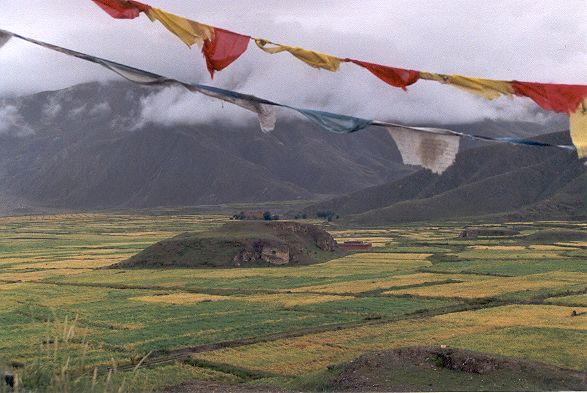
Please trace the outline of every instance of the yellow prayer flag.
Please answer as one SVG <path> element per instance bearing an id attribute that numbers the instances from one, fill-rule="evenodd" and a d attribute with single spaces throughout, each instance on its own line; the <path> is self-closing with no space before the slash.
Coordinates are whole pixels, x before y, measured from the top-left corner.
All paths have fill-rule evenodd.
<path id="1" fill-rule="evenodd" d="M 276 44 L 264 39 L 255 39 L 257 46 L 264 51 L 271 54 L 279 53 L 285 51 L 289 52 L 298 59 L 315 68 L 322 68 L 333 72 L 338 70 L 340 65 L 340 59 L 336 57 L 312 51 L 306 50 L 302 48 Z M 266 47 L 267 44 L 274 45 L 274 47 Z"/>
<path id="2" fill-rule="evenodd" d="M 195 44 L 201 47 L 205 40 L 214 38 L 214 27 L 197 22 L 169 13 L 157 8 L 150 8 L 147 13 L 147 16 L 153 21 L 157 20 L 163 24 L 167 29 L 179 38 L 190 47 Z"/>
<path id="3" fill-rule="evenodd" d="M 576 112 L 570 114 L 570 130 L 571 138 L 577 150 L 578 156 L 579 158 L 583 158 L 587 157 L 587 100 L 584 100 L 579 106 Z"/>
<path id="4" fill-rule="evenodd" d="M 447 75 L 424 72 L 420 72 L 420 78 L 423 79 L 437 81 L 444 84 L 448 84 L 485 98 L 491 100 L 495 99 L 503 95 L 511 96 L 514 92 L 510 83 L 505 81 L 475 78 L 456 75 Z"/>

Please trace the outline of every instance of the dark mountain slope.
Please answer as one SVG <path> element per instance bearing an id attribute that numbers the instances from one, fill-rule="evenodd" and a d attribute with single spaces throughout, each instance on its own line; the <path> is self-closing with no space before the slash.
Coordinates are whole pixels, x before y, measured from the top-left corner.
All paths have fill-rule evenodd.
<path id="1" fill-rule="evenodd" d="M 5 99 L 2 104 L 16 106 L 23 125 L 0 135 L 0 187 L 6 195 L 47 207 L 80 208 L 84 209 L 169 206 L 296 199 L 348 192 L 402 177 L 414 170 L 401 165 L 396 148 L 382 129 L 356 135 L 340 136 L 327 133 L 305 122 L 281 121 L 273 134 L 262 134 L 252 119 L 237 127 L 220 124 L 167 126 L 149 124 L 139 129 L 134 129 L 140 118 L 140 99 L 155 90 L 121 83 L 100 84 L 94 83 L 17 99 Z M 18 135 L 17 128 L 33 130 L 26 135 Z"/>
<path id="2" fill-rule="evenodd" d="M 347 193 L 400 179 L 414 172 L 415 168 L 403 166 L 396 146 L 384 130 L 375 128 L 351 135 L 333 135 L 302 120 L 298 121 L 280 119 L 276 130 L 269 134 L 261 133 L 253 117 L 243 117 L 242 124 L 219 123 L 168 126 L 153 124 L 137 127 L 141 120 L 142 99 L 158 90 L 120 82 L 84 84 L 53 92 L 45 92 L 25 97 L 0 99 L 0 109 L 10 107 L 16 114 L 11 127 L 0 132 L 0 214 L 32 209 L 112 209 L 137 208 L 317 198 Z M 546 126 L 520 122 L 508 123 L 486 120 L 453 128 L 486 135 L 513 135 L 524 136 L 544 132 Z M 434 177 L 427 173 L 417 173 L 425 179 L 417 182 L 418 188 L 398 196 L 390 195 L 384 206 L 379 197 L 366 204 L 370 208 L 385 206 L 395 201 L 435 194 L 435 185 L 427 180 Z M 427 183 L 431 190 L 418 190 L 421 183 Z"/>
<path id="3" fill-rule="evenodd" d="M 352 220 L 358 223 L 380 224 L 390 222 L 423 221 L 475 216 L 515 211 L 552 197 L 572 182 L 585 173 L 585 168 L 574 153 L 557 149 L 501 145 L 492 145 L 480 148 L 468 150 L 460 153 L 455 164 L 440 176 L 422 170 L 397 181 L 363 190 L 338 198 L 311 206 L 308 211 L 330 210 L 343 215 L 355 214 Z M 538 139 L 555 143 L 570 143 L 568 133 L 556 133 L 543 136 Z"/>
<path id="4" fill-rule="evenodd" d="M 587 173 L 583 173 L 582 175 L 576 178 L 552 196 L 546 199 L 512 213 L 505 215 L 504 219 L 512 221 L 527 221 L 536 220 L 569 218 L 587 220 Z"/>

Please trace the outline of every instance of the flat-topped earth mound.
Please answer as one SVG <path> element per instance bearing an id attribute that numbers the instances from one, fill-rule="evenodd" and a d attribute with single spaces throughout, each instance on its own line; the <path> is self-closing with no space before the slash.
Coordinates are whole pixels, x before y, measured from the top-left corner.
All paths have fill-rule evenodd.
<path id="1" fill-rule="evenodd" d="M 516 359 L 490 356 L 473 352 L 448 348 L 418 348 L 406 348 L 370 354 L 358 358 L 345 366 L 334 382 L 333 391 L 542 391 L 583 390 L 587 389 L 587 383 L 585 373 L 558 368 L 544 364 Z"/>
<path id="2" fill-rule="evenodd" d="M 293 265 L 306 265 L 325 261 L 341 255 L 332 236 L 327 232 L 314 225 L 291 222 L 250 222 L 231 222 L 211 231 L 194 233 L 188 232 L 160 241 L 128 259 L 111 266 L 113 268 L 142 268 L 179 267 L 200 268 Z"/>

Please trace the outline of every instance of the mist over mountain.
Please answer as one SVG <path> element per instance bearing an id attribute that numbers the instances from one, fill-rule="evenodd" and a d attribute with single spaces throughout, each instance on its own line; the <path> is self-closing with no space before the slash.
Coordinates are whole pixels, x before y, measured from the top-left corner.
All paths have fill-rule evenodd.
<path id="1" fill-rule="evenodd" d="M 164 90 L 133 85 L 125 82 L 79 84 L 68 89 L 0 99 L 0 214 L 58 209 L 85 210 L 143 208 L 241 202 L 258 202 L 332 197 L 399 180 L 415 172 L 417 168 L 402 165 L 398 149 L 384 129 L 374 128 L 350 135 L 331 134 L 299 118 L 279 116 L 277 130 L 267 135 L 260 131 L 255 117 L 242 110 L 227 107 L 227 122 L 214 115 L 207 124 L 191 114 L 209 110 L 203 104 L 183 107 L 182 116 L 175 116 L 177 109 L 171 107 L 174 103 L 155 105 Z M 531 136 L 564 127 L 559 117 L 553 116 L 543 124 L 484 120 L 476 123 L 449 125 L 453 129 L 490 136 Z M 429 172 L 416 172 L 415 176 L 430 176 Z M 463 150 L 475 145 L 464 141 Z M 486 160 L 492 163 L 493 157 L 487 156 Z"/>
<path id="2" fill-rule="evenodd" d="M 121 83 L 91 83 L 53 92 L 46 92 L 20 98 L 4 99 L 1 106 L 8 115 L 0 135 L 0 187 L 5 202 L 3 210 L 13 210 L 16 205 L 51 208 L 90 209 L 171 206 L 296 199 L 348 192 L 402 177 L 413 170 L 400 164 L 398 152 L 385 132 L 366 132 L 342 137 L 325 132 L 303 121 L 282 121 L 272 134 L 262 134 L 253 116 L 241 115 L 240 122 L 197 124 L 165 124 L 145 123 L 141 115 L 144 99 L 157 90 Z"/>

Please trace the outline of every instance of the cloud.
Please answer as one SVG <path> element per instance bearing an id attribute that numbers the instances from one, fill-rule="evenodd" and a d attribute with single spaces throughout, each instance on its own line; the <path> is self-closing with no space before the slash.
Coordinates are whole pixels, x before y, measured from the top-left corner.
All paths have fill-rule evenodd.
<path id="1" fill-rule="evenodd" d="M 283 2 L 260 0 L 237 2 L 222 0 L 200 0 L 197 6 L 181 0 L 151 0 L 151 4 L 181 15 L 233 30 L 341 56 L 348 56 L 389 65 L 438 72 L 492 78 L 587 84 L 583 70 L 587 65 L 587 50 L 584 38 L 587 34 L 583 16 L 587 11 L 587 2 L 580 0 L 535 2 L 531 0 L 481 3 L 464 0 L 446 2 L 413 1 L 337 0 Z M 34 9 L 16 0 L 4 0 L 0 13 L 5 28 L 55 43 L 187 81 L 204 83 L 241 91 L 293 105 L 413 124 L 432 122 L 455 123 L 489 118 L 515 120 L 542 120 L 545 116 L 531 101 L 523 99 L 487 101 L 450 87 L 422 81 L 410 87 L 408 93 L 388 86 L 364 70 L 344 63 L 338 73 L 312 69 L 286 53 L 269 55 L 258 50 L 252 42 L 248 51 L 235 63 L 210 80 L 198 48 L 189 49 L 157 23 L 153 23 L 143 16 L 133 21 L 113 20 L 89 1 L 59 0 L 36 2 Z M 0 51 L 0 95 L 13 95 L 60 88 L 86 81 L 114 78 L 111 74 L 97 66 L 13 40 Z M 143 120 L 164 123 L 205 121 L 230 116 L 240 120 L 254 116 L 239 108 L 232 108 L 185 92 L 163 90 L 143 102 Z"/>
<path id="2" fill-rule="evenodd" d="M 42 111 L 44 116 L 49 120 L 53 119 L 61 112 L 62 108 L 62 104 L 59 102 L 62 96 L 62 95 L 58 94 L 50 97 L 49 101 L 43 106 Z"/>
<path id="3" fill-rule="evenodd" d="M 78 117 L 84 113 L 87 113 L 87 105 L 85 104 L 82 105 L 75 108 L 71 109 L 69 113 L 70 117 L 74 118 Z"/>
<path id="4" fill-rule="evenodd" d="M 0 107 L 0 134 L 8 131 L 12 128 L 19 117 L 18 110 L 15 106 L 9 105 L 8 106 Z"/>
<path id="5" fill-rule="evenodd" d="M 0 106 L 0 135 L 5 134 L 11 135 L 13 136 L 22 137 L 34 134 L 34 130 L 26 123 L 20 114 L 18 107 L 11 105 Z"/>
<path id="6" fill-rule="evenodd" d="M 147 124 L 152 123 L 161 124 L 165 126 L 171 126 L 181 124 L 204 124 L 221 121 L 223 124 L 236 125 L 245 121 L 257 121 L 257 116 L 251 112 L 236 106 L 202 95 L 191 93 L 181 87 L 170 87 L 149 95 L 141 99 L 141 111 L 138 123 L 132 128 L 139 129 Z M 161 108 L 166 108 L 162 112 Z"/>
<path id="7" fill-rule="evenodd" d="M 97 104 L 88 111 L 89 115 L 94 116 L 99 116 L 106 115 L 112 112 L 112 108 L 108 102 L 104 102 Z"/>

